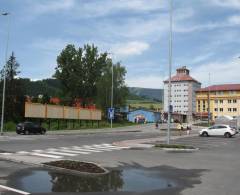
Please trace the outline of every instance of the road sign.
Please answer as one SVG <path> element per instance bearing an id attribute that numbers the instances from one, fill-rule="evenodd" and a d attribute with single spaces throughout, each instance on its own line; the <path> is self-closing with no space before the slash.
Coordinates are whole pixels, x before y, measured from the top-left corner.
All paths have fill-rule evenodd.
<path id="1" fill-rule="evenodd" d="M 108 119 L 114 119 L 114 115 L 115 109 L 113 108 L 108 108 Z"/>

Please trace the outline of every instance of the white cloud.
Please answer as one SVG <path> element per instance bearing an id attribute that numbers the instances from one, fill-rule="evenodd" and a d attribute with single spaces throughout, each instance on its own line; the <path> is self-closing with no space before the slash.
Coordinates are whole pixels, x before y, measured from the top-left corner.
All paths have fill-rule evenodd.
<path id="1" fill-rule="evenodd" d="M 72 41 L 55 38 L 56 39 L 47 38 L 49 39 L 39 39 L 34 42 L 28 46 L 30 47 L 39 50 L 39 51 L 51 54 L 51 53 L 56 54 L 62 50 L 63 49 L 64 49 L 67 44 L 71 44 L 73 43 Z"/>
<path id="2" fill-rule="evenodd" d="M 191 64 L 194 64 L 202 62 L 207 60 L 214 55 L 213 51 L 212 53 L 207 53 L 197 56 L 196 57 L 189 60 Z"/>
<path id="3" fill-rule="evenodd" d="M 236 9 L 240 9 L 240 0 L 212 0 L 212 3 L 215 5 L 223 7 L 227 7 Z"/>
<path id="4" fill-rule="evenodd" d="M 140 55 L 145 51 L 149 49 L 149 44 L 145 42 L 133 41 L 134 42 L 123 43 L 115 45 L 112 50 L 113 50 L 114 54 L 118 55 L 119 58 L 119 56 L 123 57 L 135 55 Z"/>
<path id="5" fill-rule="evenodd" d="M 150 0 L 152 1 L 146 0 L 106 0 L 104 1 L 88 1 L 87 3 L 83 3 L 79 4 L 79 6 L 78 10 L 80 14 L 80 17 L 96 17 L 105 16 L 110 14 L 124 11 L 147 12 L 156 10 L 167 7 L 167 3 L 166 1 L 158 0 Z"/>
<path id="6" fill-rule="evenodd" d="M 29 1 L 30 3 L 31 8 L 31 12 L 34 14 L 41 14 L 57 12 L 72 9 L 70 8 L 74 8 L 75 2 L 75 0 L 50 0 L 46 1 L 47 0 L 41 2 L 37 1 Z"/>
<path id="7" fill-rule="evenodd" d="M 131 87 L 135 87 L 152 88 L 157 88 L 155 89 L 163 88 L 163 80 L 164 80 L 162 76 L 160 74 L 159 76 L 153 75 L 145 76 L 147 75 L 143 76 L 142 76 L 134 78 L 127 78 L 126 81 L 127 85 Z"/>
<path id="8" fill-rule="evenodd" d="M 235 25 L 239 25 L 240 23 L 240 15 L 235 15 L 230 17 L 229 18 L 228 20 L 229 24 Z"/>
<path id="9" fill-rule="evenodd" d="M 225 61 L 221 62 L 218 61 L 214 62 L 210 62 L 197 67 L 192 70 L 192 75 L 199 81 L 203 83 L 203 87 L 209 85 L 209 72 L 211 76 L 210 79 L 210 83 L 211 85 L 215 84 L 234 83 L 239 83 L 240 62 L 240 60 L 237 56 L 233 56 L 233 57 Z"/>

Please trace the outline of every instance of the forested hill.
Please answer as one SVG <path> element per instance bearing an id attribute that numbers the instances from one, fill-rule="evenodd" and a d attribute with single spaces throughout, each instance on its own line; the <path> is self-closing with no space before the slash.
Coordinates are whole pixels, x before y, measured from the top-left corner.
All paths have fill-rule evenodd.
<path id="1" fill-rule="evenodd" d="M 26 91 L 26 95 L 32 96 L 36 96 L 40 94 L 46 94 L 50 96 L 62 96 L 61 91 L 61 84 L 59 80 L 55 79 L 46 79 L 34 81 L 32 81 L 29 79 L 21 79 L 24 84 Z M 130 92 L 128 100 L 129 99 L 147 99 L 157 101 L 162 101 L 163 94 L 163 90 L 161 89 L 140 88 L 138 88 L 140 87 L 129 87 L 129 92 Z"/>
<path id="2" fill-rule="evenodd" d="M 163 97 L 163 89 L 157 89 L 145 88 L 133 87 L 129 87 L 129 90 L 130 94 L 133 94 L 137 96 L 141 97 L 145 99 L 148 99 L 156 101 L 161 101 L 162 103 Z"/>
<path id="3" fill-rule="evenodd" d="M 33 81 L 27 78 L 21 78 L 21 81 L 24 86 L 25 92 L 26 95 L 33 96 L 37 96 L 40 94 L 46 94 L 50 96 L 61 96 L 61 84 L 59 80 L 55 79 L 45 79 L 41 80 Z"/>

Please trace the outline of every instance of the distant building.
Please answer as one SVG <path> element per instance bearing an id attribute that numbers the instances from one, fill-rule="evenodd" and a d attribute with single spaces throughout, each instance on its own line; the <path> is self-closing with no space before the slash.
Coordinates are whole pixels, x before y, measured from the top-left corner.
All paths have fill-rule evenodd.
<path id="1" fill-rule="evenodd" d="M 190 76 L 190 71 L 185 67 L 187 66 L 180 67 L 182 68 L 177 69 L 177 74 L 171 78 L 171 104 L 173 107 L 173 111 L 176 115 L 176 113 L 183 116 L 182 117 L 185 122 L 186 119 L 191 122 L 194 113 L 196 112 L 196 90 L 200 88 L 202 84 Z M 168 113 L 168 85 L 169 81 L 165 79 L 164 84 L 164 111 Z"/>
<path id="2" fill-rule="evenodd" d="M 150 122 L 154 122 L 159 121 L 161 117 L 161 113 L 160 112 L 156 112 L 144 109 L 139 109 L 131 111 L 127 114 L 127 120 L 131 122 L 139 123 Z"/>
<path id="3" fill-rule="evenodd" d="M 214 119 L 221 116 L 230 116 L 234 118 L 235 118 L 240 115 L 240 84 L 226 84 L 222 85 L 215 85 L 204 88 L 197 90 L 196 94 L 196 100 L 197 102 L 196 107 L 198 114 L 199 117 L 206 115 L 208 111 L 208 98 L 210 102 L 210 107 L 211 119 L 215 120 Z"/>

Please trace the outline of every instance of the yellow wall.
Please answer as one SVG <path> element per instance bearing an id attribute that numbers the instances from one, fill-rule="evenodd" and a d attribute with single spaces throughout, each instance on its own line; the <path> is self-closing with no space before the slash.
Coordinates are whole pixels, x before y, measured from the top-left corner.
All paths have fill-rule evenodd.
<path id="1" fill-rule="evenodd" d="M 240 91 L 233 91 L 235 92 L 229 91 L 225 91 L 221 92 L 210 92 L 210 112 L 212 113 L 213 119 L 218 116 L 228 115 L 231 116 L 236 116 L 240 115 Z M 208 92 L 197 92 L 196 95 L 196 111 L 199 113 L 203 112 L 208 112 Z M 233 99 L 237 101 L 237 103 L 233 103 Z M 203 109 L 204 107 L 204 100 L 205 102 L 205 110 Z M 215 100 L 219 101 L 217 102 L 219 103 L 215 103 Z M 222 110 L 224 111 L 220 111 L 220 108 L 224 109 Z M 215 108 L 219 110 L 217 112 L 215 109 Z M 231 103 L 227 101 L 231 100 Z M 233 109 L 236 109 L 236 111 L 233 111 Z M 231 109 L 231 111 L 227 110 L 230 109 Z M 221 100 L 222 102 L 222 103 L 220 102 Z M 200 104 L 200 108 L 199 106 Z"/>

